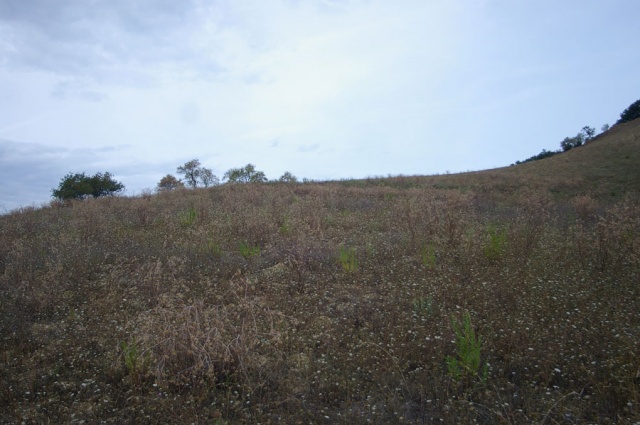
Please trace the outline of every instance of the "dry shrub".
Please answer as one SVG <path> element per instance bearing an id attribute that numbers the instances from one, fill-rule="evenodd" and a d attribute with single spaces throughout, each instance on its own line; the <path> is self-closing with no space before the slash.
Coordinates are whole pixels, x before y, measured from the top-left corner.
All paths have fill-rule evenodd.
<path id="1" fill-rule="evenodd" d="M 590 258 L 593 264 L 600 271 L 620 270 L 624 266 L 638 267 L 640 263 L 640 248 L 637 235 L 640 230 L 640 205 L 629 202 L 624 202 L 613 207 L 598 221 L 595 233 L 591 234 L 590 243 L 592 247 Z"/>
<path id="2" fill-rule="evenodd" d="M 550 223 L 553 211 L 553 204 L 548 194 L 544 192 L 530 191 L 524 191 L 517 199 L 515 216 L 512 220 L 510 217 L 504 217 L 505 221 L 512 221 L 509 239 L 510 248 L 512 257 L 518 262 L 523 265 L 535 252 L 542 240 L 546 237 L 545 232 Z"/>
<path id="3" fill-rule="evenodd" d="M 581 195 L 573 198 L 571 202 L 572 206 L 574 207 L 577 218 L 582 221 L 585 222 L 591 221 L 595 216 L 597 208 L 597 203 L 591 196 L 587 195 Z"/>
<path id="4" fill-rule="evenodd" d="M 149 363 L 149 370 L 139 373 L 149 373 L 159 382 L 172 387 L 196 387 L 240 384 L 254 390 L 266 384 L 269 379 L 269 372 L 279 360 L 286 321 L 283 315 L 268 308 L 259 297 L 238 297 L 237 302 L 224 305 L 214 305 L 201 301 L 187 301 L 181 294 L 163 297 L 157 307 L 143 314 L 131 324 L 131 337 L 140 348 L 141 354 Z"/>
<path id="5" fill-rule="evenodd" d="M 579 221 L 574 228 L 574 238 L 572 245 L 575 250 L 575 257 L 583 260 L 586 268 L 592 268 L 600 272 L 621 272 L 624 268 L 629 266 L 637 268 L 640 263 L 640 248 L 637 235 L 640 230 L 640 208 L 637 203 L 626 201 L 609 208 L 593 226 Z"/>
<path id="6" fill-rule="evenodd" d="M 454 247 L 460 244 L 469 225 L 469 214 L 471 207 L 470 197 L 456 192 L 446 192 L 434 190 L 409 189 L 407 193 L 401 193 L 398 200 L 393 202 L 391 213 L 387 216 L 393 222 L 388 224 L 390 229 L 397 228 L 406 229 L 406 235 L 410 252 L 415 252 L 426 243 L 433 243 L 442 244 Z"/>

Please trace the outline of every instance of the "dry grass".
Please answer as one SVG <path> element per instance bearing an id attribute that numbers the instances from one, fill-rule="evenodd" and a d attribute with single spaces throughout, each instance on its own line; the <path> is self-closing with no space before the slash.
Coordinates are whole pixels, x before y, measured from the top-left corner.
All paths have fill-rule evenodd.
<path id="1" fill-rule="evenodd" d="M 601 423 L 633 424 L 640 423 L 640 207 L 631 184 L 612 197 L 607 182 L 583 183 L 590 174 L 574 175 L 562 192 L 533 168 L 567 159 L 561 155 L 534 164 L 482 173 L 431 178 L 408 177 L 321 184 L 226 185 L 206 190 L 182 191 L 132 199 L 111 198 L 19 211 L 0 217 L 0 422 L 7 423 L 421 423 L 544 424 Z M 486 377 L 468 370 L 456 377 L 447 370 L 447 359 L 465 360 L 452 324 L 469 319 L 480 345 L 479 369 L 488 364 Z M 608 141 L 597 140 L 575 152 L 580 155 Z M 614 183 L 637 181 L 637 174 L 617 177 Z"/>

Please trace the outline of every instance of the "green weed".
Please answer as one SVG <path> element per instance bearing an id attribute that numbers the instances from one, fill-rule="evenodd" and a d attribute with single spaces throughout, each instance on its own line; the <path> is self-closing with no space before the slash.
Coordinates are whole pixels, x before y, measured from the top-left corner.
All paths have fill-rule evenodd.
<path id="1" fill-rule="evenodd" d="M 498 228 L 490 224 L 487 229 L 489 238 L 484 248 L 484 254 L 487 259 L 492 260 L 496 260 L 500 259 L 503 255 L 506 249 L 507 234 L 506 230 Z"/>
<path id="2" fill-rule="evenodd" d="M 129 375 L 132 377 L 133 381 L 137 383 L 145 366 L 144 356 L 139 352 L 138 347 L 135 341 L 130 343 L 123 341 L 121 344 L 123 359 L 125 367 Z"/>
<path id="3" fill-rule="evenodd" d="M 425 268 L 429 270 L 433 270 L 436 265 L 436 252 L 435 247 L 431 244 L 430 244 L 423 247 L 420 254 L 422 263 Z"/>
<path id="4" fill-rule="evenodd" d="M 290 234 L 291 230 L 290 221 L 288 217 L 285 217 L 280 225 L 278 230 L 280 234 L 285 236 Z"/>
<path id="5" fill-rule="evenodd" d="M 197 213 L 195 209 L 193 207 L 185 211 L 180 212 L 178 216 L 181 224 L 186 227 L 192 226 L 197 217 Z"/>
<path id="6" fill-rule="evenodd" d="M 427 298 L 420 298 L 414 299 L 413 304 L 413 309 L 414 315 L 419 316 L 428 316 L 432 314 L 434 310 L 434 302 L 432 296 Z"/>
<path id="7" fill-rule="evenodd" d="M 240 242 L 239 249 L 240 253 L 245 259 L 249 260 L 256 256 L 260 255 L 261 250 L 258 246 L 254 246 L 244 242 Z"/>
<path id="8" fill-rule="evenodd" d="M 357 258 L 355 249 L 351 248 L 341 247 L 339 255 L 339 261 L 342 266 L 343 270 L 348 273 L 352 273 L 358 270 L 359 266 L 359 263 Z"/>
<path id="9" fill-rule="evenodd" d="M 223 251 L 222 247 L 220 243 L 213 240 L 208 241 L 208 249 L 209 251 L 213 256 L 218 258 L 222 256 L 223 252 Z"/>
<path id="10" fill-rule="evenodd" d="M 457 356 L 447 356 L 446 361 L 448 373 L 454 379 L 458 381 L 465 378 L 471 378 L 478 377 L 481 382 L 485 382 L 488 374 L 488 365 L 480 366 L 481 362 L 481 355 L 482 337 L 476 337 L 471 321 L 470 315 L 467 311 L 460 322 L 452 317 L 452 324 L 456 339 Z"/>

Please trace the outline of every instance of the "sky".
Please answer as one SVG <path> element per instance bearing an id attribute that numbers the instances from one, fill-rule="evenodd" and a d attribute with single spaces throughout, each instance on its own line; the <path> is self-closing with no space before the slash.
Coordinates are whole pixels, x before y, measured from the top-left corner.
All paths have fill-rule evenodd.
<path id="1" fill-rule="evenodd" d="M 395 175 L 428 175 L 503 167 L 546 150 L 558 150 L 560 141 L 579 132 L 586 124 L 599 130 L 603 124 L 614 124 L 624 109 L 640 98 L 640 55 L 637 44 L 640 37 L 640 2 L 634 0 L 54 0 L 0 0 L 0 213 L 50 202 L 51 192 L 66 174 L 108 172 L 127 187 L 125 194 L 133 197 L 154 188 L 165 174 L 176 174 L 176 168 L 195 157 L 220 178 L 229 169 L 252 163 L 272 180 L 289 171 L 300 179 L 326 180 Z"/>

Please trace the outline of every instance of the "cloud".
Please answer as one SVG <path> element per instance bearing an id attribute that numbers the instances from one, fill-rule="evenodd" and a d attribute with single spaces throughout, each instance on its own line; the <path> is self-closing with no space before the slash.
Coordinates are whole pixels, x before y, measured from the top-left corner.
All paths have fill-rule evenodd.
<path id="1" fill-rule="evenodd" d="M 192 102 L 188 102 L 182 106 L 181 110 L 181 114 L 182 122 L 186 125 L 194 124 L 198 121 L 200 113 L 200 108 L 196 103 Z"/>
<path id="2" fill-rule="evenodd" d="M 189 60 L 193 55 L 188 42 L 198 10 L 193 1 L 140 1 L 132 2 L 124 0 L 87 2 L 82 0 L 68 0 L 52 2 L 44 0 L 7 0 L 0 3 L 0 33 L 4 42 L 0 44 L 0 53 L 7 67 L 20 70 L 29 69 L 55 73 L 63 77 L 86 80 L 97 83 L 144 85 L 156 83 L 161 79 L 163 66 Z"/>
<path id="3" fill-rule="evenodd" d="M 63 100 L 73 98 L 93 102 L 98 102 L 103 100 L 109 96 L 96 90 L 88 89 L 86 88 L 87 84 L 75 78 L 74 80 L 64 80 L 55 84 L 51 91 L 51 95 L 56 98 Z"/>
<path id="4" fill-rule="evenodd" d="M 60 167 L 47 178 L 56 181 L 68 171 L 89 165 L 120 175 L 131 190 L 153 187 L 158 179 L 186 161 L 197 157 L 217 174 L 251 162 L 272 177 L 288 170 L 301 177 L 317 178 L 458 171 L 504 165 L 556 146 L 557 141 L 587 124 L 599 126 L 600 98 L 614 111 L 634 101 L 627 96 L 639 84 L 632 71 L 638 60 L 632 40 L 638 39 L 637 13 L 623 12 L 626 0 L 609 7 L 595 3 L 579 8 L 545 0 L 535 6 L 501 1 L 265 0 L 204 1 L 142 0 L 3 0 L 0 7 L 0 137 L 25 146 L 41 146 L 31 156 L 50 149 Z M 588 54 L 592 46 L 606 46 L 595 53 L 595 60 Z M 18 157 L 13 159 L 20 169 L 26 163 Z M 47 168 L 41 159 L 33 169 Z"/>
<path id="5" fill-rule="evenodd" d="M 314 143 L 316 144 L 306 145 L 302 145 L 298 146 L 297 151 L 303 153 L 309 153 L 314 152 L 318 150 L 320 146 L 318 143 Z"/>

